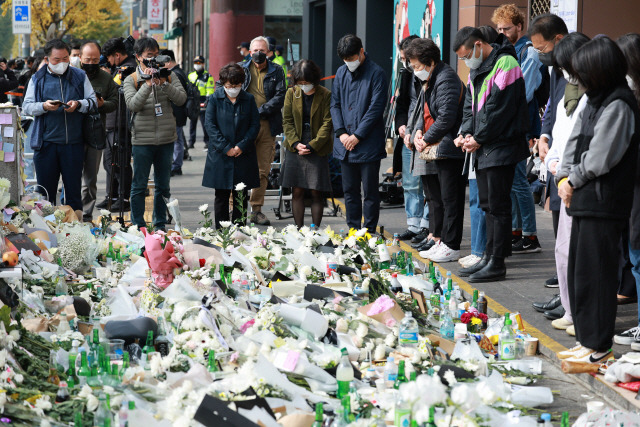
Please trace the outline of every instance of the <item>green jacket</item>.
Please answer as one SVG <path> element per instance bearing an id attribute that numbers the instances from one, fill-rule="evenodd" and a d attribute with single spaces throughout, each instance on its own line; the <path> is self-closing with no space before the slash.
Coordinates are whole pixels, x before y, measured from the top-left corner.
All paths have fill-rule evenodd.
<path id="1" fill-rule="evenodd" d="M 171 83 L 156 87 L 157 102 L 161 105 L 162 116 L 155 116 L 155 102 L 151 87 L 137 77 L 137 73 L 133 73 L 125 79 L 123 86 L 126 105 L 133 114 L 133 123 L 131 131 L 133 145 L 161 145 L 175 142 L 177 138 L 175 118 L 173 114 L 172 102 L 178 106 L 182 106 L 186 102 L 187 96 L 183 87 L 175 73 L 171 73 L 170 79 Z M 134 82 L 134 75 L 139 82 Z"/>
<path id="2" fill-rule="evenodd" d="M 189 81 L 197 86 L 199 90 L 202 97 L 207 97 L 211 95 L 215 92 L 215 79 L 207 72 L 209 71 L 204 70 L 201 75 L 196 71 L 191 72 L 188 76 Z"/>
<path id="3" fill-rule="evenodd" d="M 325 156 L 332 152 L 333 146 L 333 128 L 330 109 L 331 97 L 331 91 L 320 85 L 316 86 L 310 114 L 311 134 L 312 139 L 309 144 L 316 154 L 320 156 Z M 292 152 L 296 152 L 292 145 L 301 141 L 303 126 L 303 109 L 302 92 L 300 88 L 296 87 L 291 87 L 287 92 L 285 98 L 283 114 L 283 124 L 285 136 L 284 147 Z"/>
<path id="4" fill-rule="evenodd" d="M 103 105 L 98 110 L 100 114 L 103 124 L 106 130 L 106 115 L 116 110 L 118 102 L 118 85 L 114 82 L 113 78 L 109 73 L 102 70 L 99 70 L 92 80 L 90 77 L 90 82 L 95 92 L 100 92 L 104 101 Z"/>

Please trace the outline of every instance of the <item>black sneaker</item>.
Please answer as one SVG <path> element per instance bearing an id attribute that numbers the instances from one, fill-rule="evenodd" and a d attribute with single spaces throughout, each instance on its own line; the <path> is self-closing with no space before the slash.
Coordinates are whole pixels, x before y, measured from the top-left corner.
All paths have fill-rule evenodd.
<path id="1" fill-rule="evenodd" d="M 551 278 L 546 280 L 544 286 L 548 288 L 557 288 L 559 287 L 559 283 L 557 275 L 555 275 L 555 276 Z"/>
<path id="2" fill-rule="evenodd" d="M 640 326 L 636 326 L 621 333 L 614 336 L 614 342 L 617 344 L 626 345 L 630 345 L 635 342 L 640 342 Z"/>
<path id="3" fill-rule="evenodd" d="M 181 168 L 173 170 L 172 170 L 170 174 L 171 177 L 176 176 L 176 175 L 181 176 L 183 174 Z"/>
<path id="4" fill-rule="evenodd" d="M 418 234 L 408 229 L 403 232 L 404 233 L 399 234 L 398 238 L 402 241 L 411 239 L 417 235 Z"/>
<path id="5" fill-rule="evenodd" d="M 107 209 L 109 202 L 109 198 L 107 197 L 105 197 L 103 201 L 95 205 L 95 208 L 100 209 Z"/>
<path id="6" fill-rule="evenodd" d="M 115 213 L 120 211 L 121 210 L 119 200 L 118 200 L 113 203 L 111 207 L 111 211 Z M 130 211 L 130 202 L 126 200 L 123 200 L 123 212 L 127 212 Z"/>
<path id="7" fill-rule="evenodd" d="M 417 234 L 411 239 L 411 243 L 413 244 L 421 242 L 428 236 L 429 232 L 428 228 L 421 228 L 420 232 Z"/>
<path id="8" fill-rule="evenodd" d="M 512 250 L 513 254 L 521 254 L 536 253 L 541 252 L 542 249 L 538 240 L 536 236 L 524 236 L 514 245 L 512 246 Z"/>
<path id="9" fill-rule="evenodd" d="M 512 234 L 512 247 L 515 248 L 515 247 L 522 239 L 522 235 L 520 234 Z"/>

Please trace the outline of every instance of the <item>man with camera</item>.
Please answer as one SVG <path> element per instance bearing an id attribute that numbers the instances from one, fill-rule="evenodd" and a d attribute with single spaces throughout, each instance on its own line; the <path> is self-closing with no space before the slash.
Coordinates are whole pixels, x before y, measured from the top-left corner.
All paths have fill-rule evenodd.
<path id="1" fill-rule="evenodd" d="M 144 218 L 145 206 L 145 194 L 152 164 L 154 169 L 154 179 L 155 187 L 153 217 L 153 224 L 156 229 L 164 229 L 167 222 L 167 210 L 165 200 L 170 198 L 170 177 L 174 143 L 177 139 L 175 118 L 173 114 L 172 105 L 182 106 L 186 101 L 187 95 L 178 77 L 163 66 L 170 61 L 170 57 L 158 57 L 159 47 L 157 42 L 154 38 L 142 37 L 135 42 L 134 51 L 139 64 L 136 72 L 127 77 L 123 84 L 125 102 L 132 114 L 131 122 L 133 167 L 134 172 L 131 190 L 131 218 L 133 223 L 139 227 L 147 226 Z"/>
<path id="2" fill-rule="evenodd" d="M 197 87 L 200 93 L 200 101 L 201 105 L 206 103 L 206 99 L 215 92 L 215 78 L 204 68 L 205 58 L 201 55 L 195 57 L 194 62 L 194 67 L 195 71 L 191 72 L 188 76 L 189 82 Z M 190 139 L 188 148 L 194 148 L 195 143 L 198 118 L 190 121 Z M 204 140 L 205 148 L 208 148 L 209 136 L 205 127 L 205 117 L 206 109 L 201 108 L 199 117 L 204 134 Z"/>
<path id="3" fill-rule="evenodd" d="M 119 100 L 120 107 L 118 120 L 118 110 L 106 115 L 106 146 L 103 153 L 103 166 L 107 174 L 106 181 L 106 198 L 95 206 L 99 209 L 109 209 L 115 212 L 121 210 L 128 211 L 132 174 L 131 162 L 130 135 L 127 128 L 127 121 L 126 106 L 123 98 Z M 127 46 L 130 41 L 121 37 L 109 39 L 102 47 L 102 54 L 107 60 L 111 68 L 111 73 L 113 80 L 118 86 L 122 85 L 122 81 L 130 74 L 135 71 L 137 64 L 133 55 L 133 45 Z M 122 183 L 120 183 L 120 165 L 116 164 L 119 157 L 123 158 L 124 169 Z M 124 148 L 125 152 L 123 156 L 118 156 L 118 147 Z M 119 189 L 122 189 L 123 207 L 119 202 Z"/>
<path id="4" fill-rule="evenodd" d="M 45 65 L 34 74 L 28 86 L 23 105 L 24 114 L 35 117 L 30 143 L 31 147 L 34 151 L 34 162 L 38 185 L 45 191 L 49 201 L 55 205 L 58 185 L 61 174 L 64 186 L 66 202 L 73 210 L 78 211 L 82 209 L 81 191 L 82 167 L 84 156 L 84 149 L 82 129 L 83 116 L 88 110 L 90 102 L 97 103 L 93 88 L 85 72 L 69 66 L 70 58 L 70 47 L 60 39 L 53 39 L 44 46 Z"/>
<path id="5" fill-rule="evenodd" d="M 99 112 L 102 123 L 102 130 L 106 129 L 106 115 L 113 112 L 117 109 L 118 97 L 118 87 L 110 74 L 100 69 L 101 48 L 97 42 L 86 42 L 80 48 L 80 65 L 87 75 L 97 97 L 97 105 L 91 106 Z M 96 200 L 97 192 L 97 177 L 100 167 L 102 152 L 105 146 L 100 146 L 96 141 L 88 140 L 89 136 L 85 136 L 82 193 L 83 221 L 91 221 Z M 103 145 L 105 140 L 101 139 Z"/>

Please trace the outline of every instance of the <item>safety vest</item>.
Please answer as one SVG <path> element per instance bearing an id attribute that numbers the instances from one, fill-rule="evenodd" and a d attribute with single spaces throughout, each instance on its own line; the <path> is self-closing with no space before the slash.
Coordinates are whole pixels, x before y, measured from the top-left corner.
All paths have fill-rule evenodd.
<path id="1" fill-rule="evenodd" d="M 214 94 L 215 90 L 215 79 L 207 71 L 203 71 L 203 77 L 207 77 L 207 81 L 198 78 L 198 72 L 193 70 L 188 76 L 189 81 L 197 86 L 199 90 L 201 96 L 208 96 Z"/>

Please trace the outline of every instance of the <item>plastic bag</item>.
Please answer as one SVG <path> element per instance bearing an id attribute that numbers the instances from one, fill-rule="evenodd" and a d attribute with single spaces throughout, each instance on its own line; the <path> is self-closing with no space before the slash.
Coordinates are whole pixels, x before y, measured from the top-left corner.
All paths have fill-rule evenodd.
<path id="1" fill-rule="evenodd" d="M 530 387 L 512 386 L 513 392 L 512 392 L 510 401 L 514 404 L 529 407 L 534 407 L 553 403 L 553 395 L 551 391 L 548 387 Z"/>

